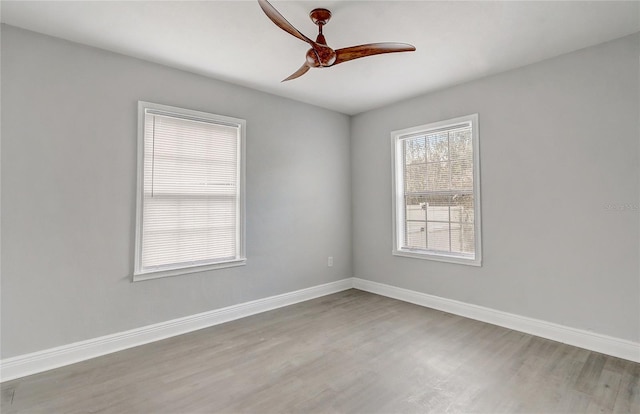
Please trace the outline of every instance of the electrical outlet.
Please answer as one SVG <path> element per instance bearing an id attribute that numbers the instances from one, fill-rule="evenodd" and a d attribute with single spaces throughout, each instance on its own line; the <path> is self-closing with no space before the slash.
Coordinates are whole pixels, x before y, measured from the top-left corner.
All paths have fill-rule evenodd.
<path id="1" fill-rule="evenodd" d="M 328 258 L 327 264 L 328 262 L 328 267 L 332 267 L 333 265 L 333 258 L 334 257 L 330 256 Z"/>

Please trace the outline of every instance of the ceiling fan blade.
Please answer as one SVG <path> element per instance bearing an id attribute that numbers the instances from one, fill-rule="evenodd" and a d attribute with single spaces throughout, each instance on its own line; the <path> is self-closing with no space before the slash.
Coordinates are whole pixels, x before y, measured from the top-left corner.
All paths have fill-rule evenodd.
<path id="1" fill-rule="evenodd" d="M 283 82 L 291 80 L 299 77 L 306 73 L 306 72 L 311 68 L 305 63 L 294 73 L 282 81 Z"/>
<path id="2" fill-rule="evenodd" d="M 281 15 L 267 0 L 258 0 L 259 5 L 270 20 L 283 30 L 296 37 L 299 39 L 304 41 L 315 47 L 317 43 L 307 37 L 300 32 Z"/>
<path id="3" fill-rule="evenodd" d="M 337 56 L 334 65 L 351 60 L 374 55 L 387 53 L 411 51 L 416 51 L 415 47 L 409 44 L 403 43 L 395 43 L 390 42 L 386 43 L 377 43 L 367 44 L 344 48 L 335 50 Z"/>

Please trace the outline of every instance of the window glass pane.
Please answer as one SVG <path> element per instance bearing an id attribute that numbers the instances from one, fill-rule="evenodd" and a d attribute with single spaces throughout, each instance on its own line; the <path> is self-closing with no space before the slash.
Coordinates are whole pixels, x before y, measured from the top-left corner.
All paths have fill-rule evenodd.
<path id="1" fill-rule="evenodd" d="M 464 159 L 459 161 L 453 161 L 451 164 L 451 189 L 464 189 L 473 190 L 473 168 L 472 159 Z"/>
<path id="2" fill-rule="evenodd" d="M 473 208 L 474 204 L 473 195 L 469 194 L 457 194 L 451 197 L 451 205 L 450 209 L 451 213 L 451 221 L 454 222 L 473 223 L 474 219 L 474 210 Z"/>
<path id="3" fill-rule="evenodd" d="M 458 224 L 456 223 L 452 223 L 451 238 L 451 251 L 458 253 L 474 253 L 473 234 L 473 227 L 469 225 Z"/>
<path id="4" fill-rule="evenodd" d="M 473 224 L 462 224 L 462 233 L 461 237 L 462 243 L 462 252 L 469 253 L 475 253 L 475 239 L 474 228 Z"/>
<path id="5" fill-rule="evenodd" d="M 427 135 L 427 161 L 432 162 L 445 161 L 449 159 L 449 151 L 448 134 L 446 131 Z"/>
<path id="6" fill-rule="evenodd" d="M 426 205 L 424 197 L 406 197 L 405 200 L 405 219 L 409 221 L 426 221 L 426 212 L 425 207 Z"/>
<path id="7" fill-rule="evenodd" d="M 461 231 L 462 224 L 453 222 L 451 225 L 451 251 L 461 253 L 462 251 L 462 229 Z"/>
<path id="8" fill-rule="evenodd" d="M 426 222 L 406 222 L 406 247 L 412 248 L 425 249 L 426 247 Z"/>
<path id="9" fill-rule="evenodd" d="M 431 222 L 427 222 L 427 247 L 432 250 L 443 251 L 450 251 L 450 247 L 449 243 L 450 239 L 449 232 L 449 223 Z"/>
<path id="10" fill-rule="evenodd" d="M 426 189 L 430 191 L 447 190 L 450 188 L 450 176 L 451 170 L 449 162 L 438 162 L 436 163 L 431 163 L 427 164 L 427 178 Z"/>
<path id="11" fill-rule="evenodd" d="M 474 253 L 475 246 L 474 245 L 474 228 L 472 224 L 451 223 L 451 251 L 461 253 Z"/>
<path id="12" fill-rule="evenodd" d="M 422 137 L 412 138 L 403 141 L 405 157 L 405 164 L 409 165 L 417 163 L 424 163 L 426 160 L 426 151 L 425 136 Z"/>
<path id="13" fill-rule="evenodd" d="M 405 167 L 404 178 L 404 187 L 405 194 L 408 194 L 416 192 L 422 192 L 427 191 L 427 164 L 415 164 L 413 165 L 408 165 Z"/>
<path id="14" fill-rule="evenodd" d="M 429 195 L 424 197 L 424 199 L 426 206 L 427 216 L 427 220 L 432 221 L 442 221 L 449 222 L 449 208 L 450 204 L 451 196 L 445 195 Z"/>
<path id="15" fill-rule="evenodd" d="M 452 160 L 471 159 L 472 157 L 472 131 L 470 127 L 453 129 L 450 134 L 450 151 Z"/>

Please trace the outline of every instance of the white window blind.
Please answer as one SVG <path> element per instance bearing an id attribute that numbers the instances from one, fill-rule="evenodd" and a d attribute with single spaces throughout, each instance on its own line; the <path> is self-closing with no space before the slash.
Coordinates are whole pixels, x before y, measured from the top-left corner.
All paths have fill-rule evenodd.
<path id="1" fill-rule="evenodd" d="M 244 121 L 186 110 L 141 102 L 142 142 L 142 173 L 138 212 L 138 237 L 135 274 L 142 275 L 157 273 L 168 275 L 190 271 L 202 270 L 244 261 L 243 236 L 242 165 L 241 161 Z"/>
<path id="2" fill-rule="evenodd" d="M 479 263 L 479 204 L 477 152 L 477 115 L 409 129 L 393 133 L 395 157 L 395 182 L 394 218 L 396 230 L 394 253 L 432 257 L 451 261 Z"/>

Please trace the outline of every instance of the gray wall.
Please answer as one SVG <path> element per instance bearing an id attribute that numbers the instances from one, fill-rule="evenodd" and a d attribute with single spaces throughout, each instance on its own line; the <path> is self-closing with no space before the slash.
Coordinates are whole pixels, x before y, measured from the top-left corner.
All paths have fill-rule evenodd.
<path id="1" fill-rule="evenodd" d="M 358 115 L 352 119 L 352 163 L 354 276 L 478 305 L 635 341 L 640 340 L 639 233 L 639 36 L 634 35 L 622 39 Z M 479 112 L 483 240 L 483 264 L 482 268 L 392 256 L 390 131 L 465 115 Z"/>
<path id="2" fill-rule="evenodd" d="M 9 27 L 2 26 L 2 132 L 1 172 L 2 248 L 1 263 L 2 359 L 18 355 L 353 276 L 636 341 L 640 340 L 639 177 L 638 35 L 626 38 L 349 118 L 340 114 L 162 66 Z M 135 218 L 136 104 L 138 99 L 247 119 L 247 266 L 131 284 Z M 479 116 L 482 172 L 484 265 L 480 268 L 391 256 L 391 171 L 389 131 L 477 112 Z M 328 255 L 335 256 L 334 268 L 325 266 Z M 324 124 L 323 132 L 312 126 Z"/>
<path id="3" fill-rule="evenodd" d="M 349 117 L 337 113 L 135 59 L 9 27 L 2 26 L 2 206 L 2 358 L 14 356 L 341 279 L 352 276 L 351 258 Z M 134 247 L 137 119 L 137 100 L 143 100 L 247 119 L 247 266 L 142 282 L 131 283 Z M 334 267 L 327 268 L 327 256 L 334 256 Z"/>

